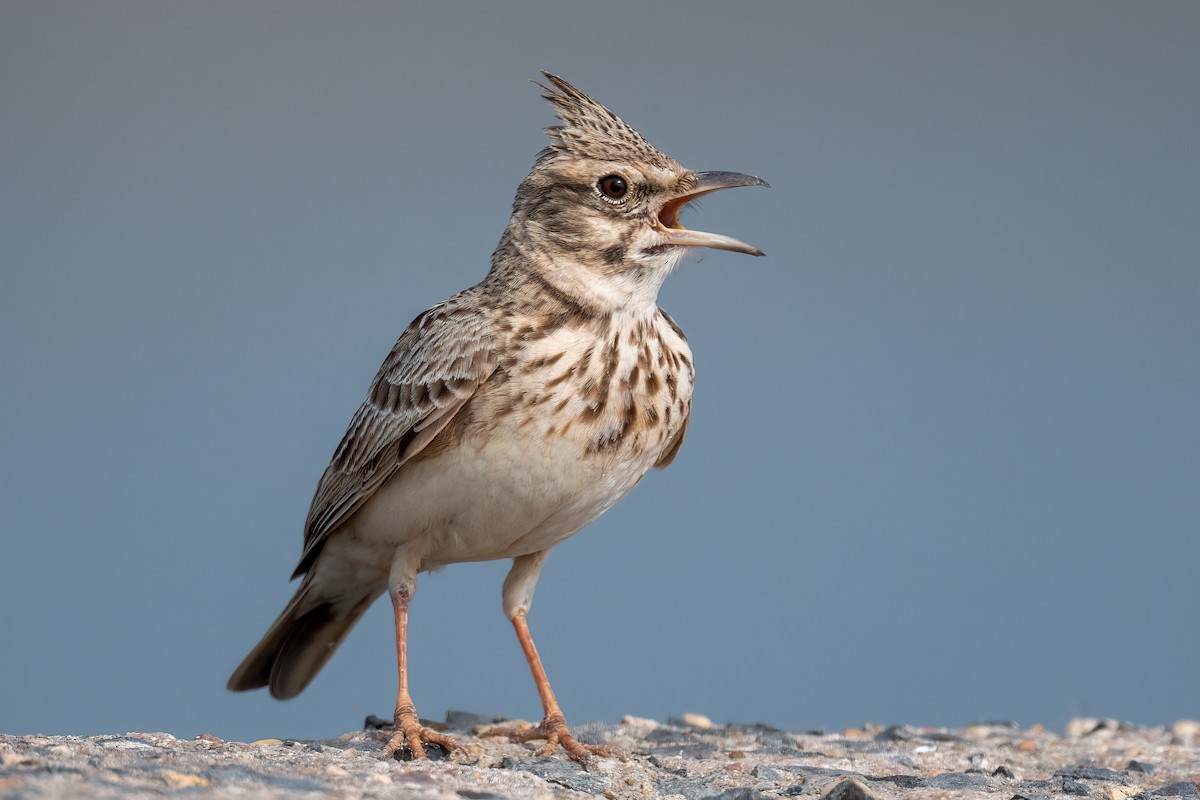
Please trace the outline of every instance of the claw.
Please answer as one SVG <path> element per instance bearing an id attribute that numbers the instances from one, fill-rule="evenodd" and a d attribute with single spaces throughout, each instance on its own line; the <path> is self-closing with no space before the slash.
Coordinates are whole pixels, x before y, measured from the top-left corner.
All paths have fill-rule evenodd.
<path id="1" fill-rule="evenodd" d="M 428 759 L 423 744 L 435 744 L 452 753 L 458 746 L 452 738 L 423 726 L 414 713 L 399 712 L 395 720 L 395 730 L 385 747 L 386 754 L 394 758 L 407 752 L 411 759 Z"/>
<path id="2" fill-rule="evenodd" d="M 494 728 L 487 731 L 485 735 L 504 736 L 517 743 L 524 743 L 537 740 L 543 740 L 547 743 L 535 753 L 540 756 L 553 756 L 560 746 L 572 759 L 587 768 L 593 757 L 614 757 L 619 755 L 614 749 L 605 745 L 594 745 L 581 743 L 571 734 L 563 716 L 549 716 L 537 725 L 527 725 L 520 727 L 508 727 Z"/>

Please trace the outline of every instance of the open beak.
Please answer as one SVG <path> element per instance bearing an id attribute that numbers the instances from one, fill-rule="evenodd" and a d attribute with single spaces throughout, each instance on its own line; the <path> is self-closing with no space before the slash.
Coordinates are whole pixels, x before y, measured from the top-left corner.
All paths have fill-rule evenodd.
<path id="1" fill-rule="evenodd" d="M 679 222 L 679 212 L 687 204 L 703 196 L 722 189 L 746 186 L 770 186 L 767 182 L 757 177 L 733 172 L 714 171 L 696 173 L 699 182 L 694 189 L 688 193 L 669 200 L 659 212 L 656 226 L 668 245 L 708 247 L 759 256 L 765 255 L 761 250 L 735 239 L 723 235 L 685 229 Z"/>

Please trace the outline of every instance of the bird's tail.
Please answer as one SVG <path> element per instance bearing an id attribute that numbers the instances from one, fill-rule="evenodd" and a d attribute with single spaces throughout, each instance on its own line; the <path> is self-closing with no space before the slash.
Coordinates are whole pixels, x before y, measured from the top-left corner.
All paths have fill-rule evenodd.
<path id="1" fill-rule="evenodd" d="M 293 598 L 262 639 L 245 658 L 229 679 L 226 687 L 232 691 L 243 691 L 268 686 L 272 696 L 278 699 L 287 699 L 298 695 L 312 680 L 381 591 L 372 587 L 352 596 L 321 597 L 314 585 L 314 573 L 310 572 L 301 584 Z"/>

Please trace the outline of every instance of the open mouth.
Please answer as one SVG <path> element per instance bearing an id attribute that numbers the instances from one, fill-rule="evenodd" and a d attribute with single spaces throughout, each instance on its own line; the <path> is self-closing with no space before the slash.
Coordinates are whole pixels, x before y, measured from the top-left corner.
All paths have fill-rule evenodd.
<path id="1" fill-rule="evenodd" d="M 757 248 L 727 236 L 685 229 L 679 221 L 680 211 L 690 203 L 708 194 L 722 189 L 743 186 L 769 186 L 766 182 L 757 177 L 731 172 L 703 172 L 696 174 L 698 181 L 693 191 L 668 200 L 659 211 L 656 220 L 656 227 L 663 237 L 665 246 L 706 247 L 762 256 L 763 252 Z"/>
<path id="2" fill-rule="evenodd" d="M 699 196 L 697 195 L 686 195 L 669 200 L 658 213 L 658 222 L 659 226 L 665 229 L 684 229 L 679 220 L 679 215 L 682 209 Z"/>

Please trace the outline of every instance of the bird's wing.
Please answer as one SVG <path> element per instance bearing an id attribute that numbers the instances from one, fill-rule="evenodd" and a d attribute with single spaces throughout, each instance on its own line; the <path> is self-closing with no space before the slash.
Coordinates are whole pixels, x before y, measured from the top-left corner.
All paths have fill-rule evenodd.
<path id="1" fill-rule="evenodd" d="M 690 418 L 690 408 L 683 420 L 683 423 L 671 442 L 657 462 L 653 465 L 657 469 L 664 469 L 672 463 L 678 453 L 686 434 Z"/>
<path id="2" fill-rule="evenodd" d="M 347 520 L 407 461 L 422 450 L 452 419 L 496 369 L 494 332 L 490 319 L 479 313 L 469 290 L 422 313 L 401 336 L 378 371 L 365 401 L 356 412 L 317 487 L 306 523 L 304 551 L 293 578 L 308 571 L 329 535 Z"/>

